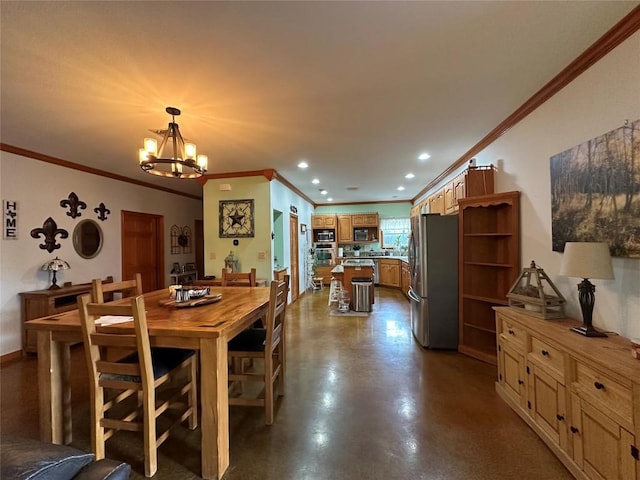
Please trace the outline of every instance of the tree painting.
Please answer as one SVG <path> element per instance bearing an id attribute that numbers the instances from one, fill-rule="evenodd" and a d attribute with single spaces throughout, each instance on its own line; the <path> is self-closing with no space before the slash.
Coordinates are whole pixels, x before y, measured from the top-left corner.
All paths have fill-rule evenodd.
<path id="1" fill-rule="evenodd" d="M 552 245 L 554 251 L 564 251 L 564 244 L 568 241 L 597 242 L 608 242 L 612 256 L 640 258 L 640 120 L 637 120 L 565 151 L 552 156 L 550 160 L 552 213 Z"/>

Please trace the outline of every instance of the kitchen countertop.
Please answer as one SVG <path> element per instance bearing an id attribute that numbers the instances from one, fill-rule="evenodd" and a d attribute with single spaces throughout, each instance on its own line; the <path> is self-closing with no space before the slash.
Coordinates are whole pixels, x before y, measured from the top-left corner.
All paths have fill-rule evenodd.
<path id="1" fill-rule="evenodd" d="M 363 259 L 369 260 L 392 259 L 400 260 L 408 263 L 408 256 L 404 256 L 382 255 L 378 255 L 370 256 L 361 254 L 360 256 L 356 257 L 338 257 L 338 261 L 343 261 Z"/>
<path id="2" fill-rule="evenodd" d="M 374 263 L 372 259 L 360 258 L 349 258 L 344 260 L 342 264 L 343 267 L 374 267 Z"/>

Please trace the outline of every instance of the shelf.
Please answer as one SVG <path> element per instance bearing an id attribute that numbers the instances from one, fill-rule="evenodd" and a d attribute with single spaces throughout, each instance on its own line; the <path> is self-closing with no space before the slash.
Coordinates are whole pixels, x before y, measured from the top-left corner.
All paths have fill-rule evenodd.
<path id="1" fill-rule="evenodd" d="M 495 321 L 492 306 L 508 305 L 507 294 L 520 273 L 519 216 L 519 191 L 495 194 L 459 199 L 459 351 L 484 361 L 496 364 Z"/>
<path id="2" fill-rule="evenodd" d="M 472 324 L 468 323 L 465 323 L 464 326 L 467 327 L 471 328 L 495 335 L 495 329 L 491 329 Z"/>
<path id="3" fill-rule="evenodd" d="M 465 261 L 464 264 L 467 265 L 481 266 L 495 268 L 513 268 L 513 265 L 508 264 L 496 263 L 481 262 L 473 261 Z"/>
<path id="4" fill-rule="evenodd" d="M 466 237 L 509 237 L 514 235 L 513 233 L 509 232 L 484 232 L 480 233 L 464 233 L 463 235 Z"/>
<path id="5" fill-rule="evenodd" d="M 499 305 L 508 306 L 508 300 L 497 299 L 467 294 L 463 294 L 463 298 L 492 304 Z"/>

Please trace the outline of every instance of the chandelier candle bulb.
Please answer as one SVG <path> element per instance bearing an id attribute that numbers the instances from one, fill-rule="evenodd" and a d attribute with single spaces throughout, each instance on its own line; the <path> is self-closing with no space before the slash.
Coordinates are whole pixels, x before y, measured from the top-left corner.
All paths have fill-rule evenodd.
<path id="1" fill-rule="evenodd" d="M 192 143 L 185 143 L 185 155 L 187 159 L 192 159 L 196 158 L 196 145 Z"/>
<path id="2" fill-rule="evenodd" d="M 150 138 L 145 138 L 144 141 L 144 149 L 147 153 L 148 154 L 154 156 L 157 154 L 157 143 L 156 139 Z"/>

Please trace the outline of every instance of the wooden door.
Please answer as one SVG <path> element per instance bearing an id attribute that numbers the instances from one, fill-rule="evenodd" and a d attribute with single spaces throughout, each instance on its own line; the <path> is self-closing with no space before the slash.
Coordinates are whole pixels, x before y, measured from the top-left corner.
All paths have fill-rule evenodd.
<path id="1" fill-rule="evenodd" d="M 133 279 L 136 273 L 141 273 L 143 292 L 154 291 L 165 287 L 164 276 L 164 222 L 162 216 L 126 211 L 122 211 L 121 219 L 122 229 L 122 280 Z"/>
<path id="2" fill-rule="evenodd" d="M 294 302 L 299 297 L 299 282 L 298 237 L 298 217 L 295 215 L 290 215 L 290 258 L 290 281 L 291 301 Z"/>
<path id="3" fill-rule="evenodd" d="M 198 278 L 202 279 L 205 275 L 204 268 L 204 234 L 203 221 L 196 219 L 194 226 L 194 237 L 195 259 L 196 267 Z"/>

